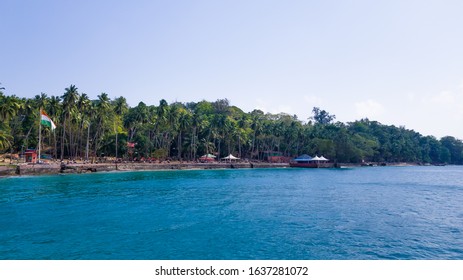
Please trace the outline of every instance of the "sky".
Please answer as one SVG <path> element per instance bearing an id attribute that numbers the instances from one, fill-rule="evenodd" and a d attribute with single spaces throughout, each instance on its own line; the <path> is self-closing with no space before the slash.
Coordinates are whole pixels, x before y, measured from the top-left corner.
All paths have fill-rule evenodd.
<path id="1" fill-rule="evenodd" d="M 290 0 L 285 1 L 259 0 L 168 0 L 98 1 L 43 0 L 39 1 L 1 0 L 0 5 L 0 82 L 6 94 L 29 98 L 41 93 L 60 96 L 72 84 L 92 98 L 104 92 L 112 98 L 124 96 L 132 107 L 142 101 L 149 105 L 158 105 L 160 100 L 184 102 L 214 101 L 226 98 L 234 105 L 248 112 L 258 108 L 264 112 L 296 114 L 303 122 L 312 116 L 312 107 L 319 107 L 336 116 L 336 120 L 346 123 L 365 118 L 389 125 L 401 126 L 438 138 L 449 135 L 463 140 L 463 0 L 449 0 L 332 1 Z"/>

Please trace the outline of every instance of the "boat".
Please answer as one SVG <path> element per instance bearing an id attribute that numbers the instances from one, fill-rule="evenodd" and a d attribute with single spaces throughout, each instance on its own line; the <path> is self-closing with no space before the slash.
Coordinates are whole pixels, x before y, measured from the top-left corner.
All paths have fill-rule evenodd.
<path id="1" fill-rule="evenodd" d="M 330 168 L 335 167 L 334 163 L 329 162 L 329 160 L 324 157 L 323 156 L 319 157 L 318 156 L 312 157 L 306 154 L 304 154 L 300 156 L 293 159 L 289 162 L 290 167 L 312 168 Z"/>

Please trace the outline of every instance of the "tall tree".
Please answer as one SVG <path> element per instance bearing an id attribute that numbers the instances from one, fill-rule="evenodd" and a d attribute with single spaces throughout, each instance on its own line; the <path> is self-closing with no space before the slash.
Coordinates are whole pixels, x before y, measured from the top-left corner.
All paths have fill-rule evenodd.
<path id="1" fill-rule="evenodd" d="M 313 115 L 312 119 L 317 123 L 322 124 L 328 124 L 332 122 L 336 117 L 335 115 L 330 115 L 328 112 L 317 107 L 314 107 L 312 111 Z"/>
<path id="2" fill-rule="evenodd" d="M 106 93 L 102 93 L 96 97 L 99 99 L 96 101 L 95 111 L 96 121 L 96 125 L 94 137 L 94 153 L 98 156 L 98 151 L 101 146 L 106 132 L 113 131 L 111 126 L 111 122 L 113 119 L 113 110 L 111 105 L 111 101 Z"/>
<path id="3" fill-rule="evenodd" d="M 79 94 L 75 85 L 70 85 L 70 87 L 66 88 L 64 93 L 62 97 L 63 103 L 62 102 L 63 110 L 62 135 L 61 140 L 61 152 L 60 156 L 62 161 L 64 158 L 65 147 L 66 137 L 66 128 L 68 127 L 70 132 L 70 129 L 71 118 L 75 112 L 75 107 Z M 72 134 L 73 133 L 69 132 L 70 139 L 72 139 Z M 70 153 L 70 146 L 68 146 L 68 153 Z M 68 144 L 70 145 L 71 140 L 68 140 Z"/>

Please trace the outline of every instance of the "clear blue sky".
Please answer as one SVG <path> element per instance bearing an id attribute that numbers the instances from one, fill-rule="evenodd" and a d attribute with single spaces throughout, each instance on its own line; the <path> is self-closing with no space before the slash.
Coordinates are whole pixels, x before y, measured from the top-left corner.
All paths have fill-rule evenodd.
<path id="1" fill-rule="evenodd" d="M 73 83 L 92 98 L 105 91 L 111 98 L 125 96 L 132 107 L 140 101 L 155 105 L 162 99 L 184 102 L 228 98 L 235 105 L 248 112 L 256 108 L 266 112 L 295 114 L 302 120 L 306 121 L 315 105 L 337 116 L 337 120 L 347 122 L 366 117 L 384 124 L 402 125 L 426 135 L 442 136 L 451 135 L 463 140 L 463 0 L 410 1 L 406 0 L 376 1 L 242 1 L 238 0 L 228 1 L 91 1 L 47 0 L 37 1 L 1 0 L 0 5 L 0 79 L 6 94 L 24 97 L 32 97 L 43 92 L 49 95 L 62 95 L 66 87 Z"/>

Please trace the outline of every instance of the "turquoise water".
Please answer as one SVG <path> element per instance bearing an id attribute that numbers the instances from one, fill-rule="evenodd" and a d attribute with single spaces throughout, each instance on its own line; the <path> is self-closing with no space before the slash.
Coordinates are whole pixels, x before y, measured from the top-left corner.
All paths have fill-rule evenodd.
<path id="1" fill-rule="evenodd" d="M 463 259 L 463 166 L 447 166 L 443 167 L 384 167 L 341 169 L 263 169 L 174 171 L 103 173 L 76 175 L 0 178 L 0 259 L 7 259 L 421 259 Z"/>

